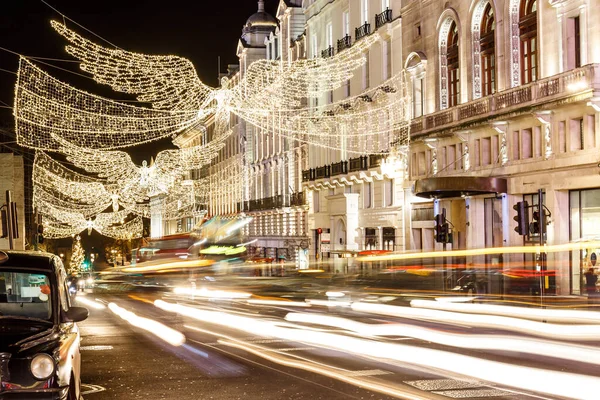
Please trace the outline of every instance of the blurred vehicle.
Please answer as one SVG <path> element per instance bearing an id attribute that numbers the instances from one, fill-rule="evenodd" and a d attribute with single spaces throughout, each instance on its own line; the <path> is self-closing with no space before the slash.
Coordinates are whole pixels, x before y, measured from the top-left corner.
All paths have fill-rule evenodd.
<path id="1" fill-rule="evenodd" d="M 0 399 L 64 399 L 73 400 L 81 398 L 81 381 L 80 334 L 76 322 L 87 319 L 88 309 L 71 305 L 67 284 L 67 275 L 59 257 L 46 253 L 15 251 L 0 251 L 0 374 L 1 380 Z"/>

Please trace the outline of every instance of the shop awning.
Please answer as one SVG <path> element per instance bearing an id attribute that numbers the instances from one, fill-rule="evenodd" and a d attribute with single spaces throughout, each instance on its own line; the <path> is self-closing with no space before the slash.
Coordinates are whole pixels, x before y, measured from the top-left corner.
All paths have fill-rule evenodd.
<path id="1" fill-rule="evenodd" d="M 488 194 L 507 193 L 507 181 L 505 178 L 487 177 L 437 177 L 422 179 L 416 181 L 414 191 L 416 196 L 420 197 L 437 199 L 444 198 L 450 198 Z"/>

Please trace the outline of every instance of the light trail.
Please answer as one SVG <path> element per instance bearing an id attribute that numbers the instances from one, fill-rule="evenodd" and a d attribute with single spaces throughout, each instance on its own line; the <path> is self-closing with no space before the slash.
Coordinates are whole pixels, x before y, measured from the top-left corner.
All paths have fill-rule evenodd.
<path id="1" fill-rule="evenodd" d="M 439 310 L 475 314 L 498 315 L 526 319 L 535 319 L 558 322 L 582 324 L 580 323 L 600 324 L 600 313 L 591 311 L 577 310 L 564 310 L 527 308 L 501 305 L 479 304 L 423 300 L 412 300 L 409 304 L 413 307 Z"/>
<path id="2" fill-rule="evenodd" d="M 405 324 L 367 324 L 340 317 L 332 317 L 324 314 L 290 313 L 284 318 L 289 321 L 314 324 L 344 329 L 360 335 L 376 337 L 385 336 L 404 336 L 457 348 L 519 352 L 538 356 L 542 355 L 572 361 L 600 365 L 600 349 L 594 347 L 560 343 L 532 338 L 512 337 L 504 335 L 481 335 L 449 333 L 432 329 Z"/>
<path id="3" fill-rule="evenodd" d="M 96 301 L 85 298 L 86 297 L 81 297 L 77 296 L 76 301 L 80 303 L 84 304 L 89 307 L 99 310 L 106 309 L 105 305 Z"/>
<path id="4" fill-rule="evenodd" d="M 162 309 L 202 321 L 246 332 L 255 335 L 283 339 L 317 346 L 361 356 L 379 358 L 381 362 L 392 360 L 446 371 L 505 386 L 518 388 L 530 391 L 583 400 L 597 400 L 597 389 L 600 385 L 600 378 L 582 375 L 514 365 L 443 351 L 414 346 L 379 342 L 335 334 L 296 329 L 283 328 L 270 321 L 253 318 L 234 316 L 221 312 L 199 310 L 189 307 L 157 300 L 154 305 Z"/>
<path id="5" fill-rule="evenodd" d="M 147 331 L 155 335 L 161 339 L 174 346 L 182 346 L 185 342 L 185 337 L 182 333 L 167 326 L 157 321 L 147 318 L 141 317 L 113 303 L 109 303 L 108 308 L 118 316 L 132 325 Z"/>
<path id="6" fill-rule="evenodd" d="M 569 325 L 551 324 L 508 317 L 470 314 L 464 314 L 453 312 L 428 309 L 404 307 L 369 303 L 353 303 L 351 307 L 356 311 L 405 318 L 434 321 L 444 323 L 457 324 L 470 327 L 481 327 L 511 331 L 555 339 L 578 341 L 597 341 L 600 336 L 600 325 Z"/>

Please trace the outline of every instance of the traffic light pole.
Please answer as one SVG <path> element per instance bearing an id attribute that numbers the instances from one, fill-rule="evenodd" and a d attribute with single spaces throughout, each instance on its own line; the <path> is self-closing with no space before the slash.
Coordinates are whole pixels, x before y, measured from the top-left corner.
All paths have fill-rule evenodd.
<path id="1" fill-rule="evenodd" d="M 12 210 L 13 212 L 12 206 L 11 191 L 7 189 L 6 194 L 7 216 L 8 235 L 9 247 L 10 250 L 14 249 L 14 245 L 13 240 L 14 236 L 13 227 L 13 221 Z"/>
<path id="2" fill-rule="evenodd" d="M 545 272 L 546 268 L 545 264 L 544 237 L 546 229 L 545 222 L 545 212 L 543 202 L 543 193 L 542 189 L 538 189 L 538 207 L 540 219 L 539 226 L 540 248 L 540 302 L 542 307 L 545 288 Z"/>

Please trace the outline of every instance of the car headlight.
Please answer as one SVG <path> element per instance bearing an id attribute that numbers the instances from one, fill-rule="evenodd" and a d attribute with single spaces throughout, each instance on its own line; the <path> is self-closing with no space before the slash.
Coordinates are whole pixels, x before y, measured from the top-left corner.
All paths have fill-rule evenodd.
<path id="1" fill-rule="evenodd" d="M 32 374 L 36 379 L 41 380 L 45 380 L 49 378 L 53 375 L 55 368 L 55 361 L 50 355 L 41 353 L 43 354 L 37 354 L 32 360 L 30 365 L 30 369 Z"/>

